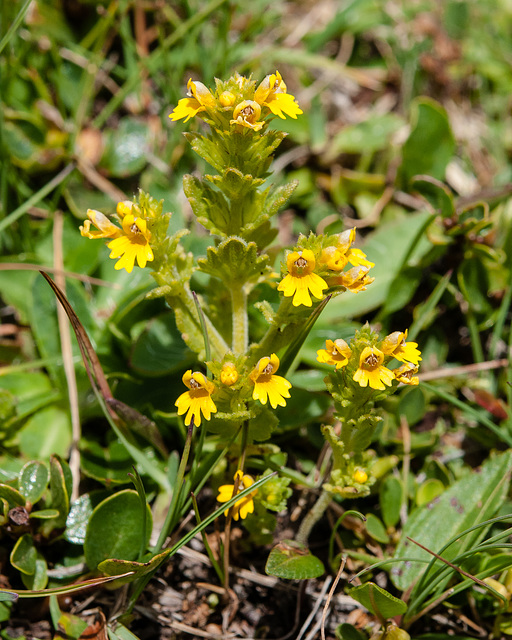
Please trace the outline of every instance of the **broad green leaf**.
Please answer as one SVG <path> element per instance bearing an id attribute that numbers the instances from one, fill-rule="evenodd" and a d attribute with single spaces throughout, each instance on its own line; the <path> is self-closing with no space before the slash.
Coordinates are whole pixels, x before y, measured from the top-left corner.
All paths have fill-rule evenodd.
<path id="1" fill-rule="evenodd" d="M 30 534 L 26 533 L 18 539 L 10 555 L 10 563 L 20 572 L 27 575 L 33 575 L 36 570 L 37 553 L 32 536 Z"/>
<path id="2" fill-rule="evenodd" d="M 50 519 L 55 518 L 59 516 L 59 511 L 56 509 L 46 509 L 38 511 L 32 511 L 30 514 L 30 518 L 41 519 Z"/>
<path id="3" fill-rule="evenodd" d="M 19 438 L 20 448 L 23 454 L 31 458 L 39 458 L 44 459 L 54 454 L 65 456 L 71 443 L 71 427 L 68 412 L 56 407 L 48 407 L 37 412 L 28 420 L 19 433 Z"/>
<path id="4" fill-rule="evenodd" d="M 426 175 L 416 175 L 411 182 L 411 189 L 419 192 L 432 206 L 437 213 L 441 214 L 443 218 L 448 218 L 455 215 L 455 208 L 453 196 L 449 188 L 442 182 Z"/>
<path id="5" fill-rule="evenodd" d="M 108 171 L 110 175 L 117 177 L 127 177 L 140 172 L 145 166 L 147 162 L 147 155 L 150 150 L 150 134 L 148 124 L 144 121 L 126 117 L 120 123 L 116 131 L 107 131 L 105 149 L 100 164 L 102 168 Z"/>
<path id="6" fill-rule="evenodd" d="M 0 376 L 0 383 L 2 388 L 8 390 L 15 396 L 17 403 L 17 413 L 18 417 L 26 416 L 36 409 L 42 407 L 55 400 L 60 394 L 53 390 L 48 376 L 42 373 L 34 372 L 15 372 Z"/>
<path id="7" fill-rule="evenodd" d="M 393 596 L 384 589 L 371 582 L 367 582 L 349 591 L 349 595 L 360 603 L 372 613 L 380 618 L 387 619 L 404 614 L 407 609 L 407 604 L 403 601 Z"/>
<path id="8" fill-rule="evenodd" d="M 395 564 L 391 572 L 391 577 L 396 587 L 402 590 L 408 589 L 424 574 L 426 567 L 425 563 L 415 562 L 410 558 L 426 561 L 433 560 L 431 555 L 408 540 L 408 536 L 435 552 L 439 552 L 448 541 L 464 530 L 495 515 L 508 491 L 510 480 L 508 472 L 512 462 L 512 452 L 506 452 L 488 460 L 477 470 L 464 476 L 431 502 L 419 508 L 411 514 L 404 527 L 401 540 L 396 550 L 395 559 L 404 558 L 404 562 Z M 443 552 L 442 556 L 449 560 L 484 535 L 481 528 L 459 539 Z"/>
<path id="9" fill-rule="evenodd" d="M 142 525 L 142 513 L 140 500 L 136 491 L 128 489 L 119 492 L 101 502 L 94 510 L 88 523 L 84 545 L 86 563 L 91 569 L 95 569 L 103 560 L 109 559 L 134 560 L 138 555 L 141 547 Z M 146 512 L 146 527 L 147 535 L 146 546 L 149 541 L 152 525 L 152 517 L 149 507 Z"/>
<path id="10" fill-rule="evenodd" d="M 420 421 L 424 416 L 426 409 L 426 405 L 424 393 L 419 387 L 411 387 L 401 394 L 397 410 L 397 415 L 405 418 L 410 426 L 414 425 Z"/>
<path id="11" fill-rule="evenodd" d="M 174 320 L 172 314 L 167 314 L 159 316 L 148 322 L 145 329 L 136 340 L 131 353 L 130 360 L 131 365 L 136 371 L 148 376 L 161 376 L 177 370 L 185 370 L 192 361 L 192 354 L 184 342 Z"/>
<path id="12" fill-rule="evenodd" d="M 71 488 L 69 480 L 69 468 L 67 464 L 55 456 L 51 456 L 50 461 L 50 484 L 51 508 L 57 510 L 58 516 L 45 521 L 41 528 L 43 535 L 48 535 L 55 529 L 64 529 L 69 510 L 69 496 L 71 492 Z"/>
<path id="13" fill-rule="evenodd" d="M 371 513 L 366 516 L 366 529 L 369 535 L 375 540 L 380 543 L 385 544 L 389 542 L 389 537 L 386 531 L 385 527 L 382 522 L 378 517 Z"/>
<path id="14" fill-rule="evenodd" d="M 325 570 L 321 561 L 316 557 L 304 546 L 292 540 L 283 540 L 272 549 L 267 560 L 265 570 L 267 574 L 286 579 L 303 579 L 316 578 L 323 574 Z"/>
<path id="15" fill-rule="evenodd" d="M 337 640 L 367 640 L 367 635 L 350 624 L 346 623 L 343 623 L 336 628 L 335 632 L 335 636 Z"/>
<path id="16" fill-rule="evenodd" d="M 429 503 L 442 494 L 445 489 L 444 484 L 438 479 L 430 478 L 420 485 L 417 491 L 416 496 L 416 504 L 419 506 Z"/>
<path id="17" fill-rule="evenodd" d="M 421 174 L 426 174 L 439 180 L 443 180 L 446 168 L 455 151 L 455 141 L 445 109 L 438 103 L 430 98 L 420 97 L 413 101 L 411 108 L 411 118 L 412 130 L 402 149 L 402 164 L 401 171 L 406 184 L 414 176 Z"/>
<path id="18" fill-rule="evenodd" d="M 5 499 L 11 509 L 12 508 L 18 506 L 25 506 L 26 502 L 24 497 L 18 490 L 14 488 L 9 485 L 4 484 L 0 484 L 0 498 Z"/>
<path id="19" fill-rule="evenodd" d="M 66 529 L 64 533 L 65 539 L 74 544 L 84 545 L 87 525 L 94 509 L 97 505 L 110 494 L 106 491 L 94 491 L 89 493 L 80 495 L 71 505 L 66 522 Z"/>
<path id="20" fill-rule="evenodd" d="M 392 284 L 400 271 L 404 262 L 409 255 L 409 261 L 417 261 L 429 250 L 431 246 L 424 233 L 425 227 L 431 219 L 430 213 L 423 212 L 414 214 L 410 214 L 388 223 L 380 225 L 377 231 L 369 236 L 362 247 L 369 259 L 375 263 L 375 267 L 371 268 L 370 275 L 376 279 L 366 290 L 358 293 L 346 292 L 331 300 L 315 325 L 317 330 L 324 328 L 332 331 L 332 326 L 347 319 L 364 314 L 382 305 L 389 295 L 392 295 Z"/>
<path id="21" fill-rule="evenodd" d="M 49 478 L 49 473 L 48 468 L 44 463 L 36 461 L 31 461 L 25 464 L 20 474 L 18 482 L 19 490 L 28 502 L 35 504 L 42 496 L 48 484 Z"/>
<path id="22" fill-rule="evenodd" d="M 379 496 L 382 515 L 383 520 L 387 527 L 394 527 L 399 522 L 403 491 L 402 484 L 399 479 L 389 474 L 384 480 L 380 486 Z"/>
<path id="23" fill-rule="evenodd" d="M 48 582 L 47 567 L 47 563 L 41 552 L 38 549 L 36 552 L 34 572 L 28 575 L 22 572 L 22 581 L 26 588 L 32 590 L 41 590 L 45 588 Z"/>
<path id="24" fill-rule="evenodd" d="M 331 140 L 326 153 L 328 159 L 334 160 L 337 155 L 341 153 L 355 153 L 359 154 L 364 153 L 375 152 L 388 146 L 391 137 L 404 123 L 402 118 L 392 113 L 387 113 L 380 115 L 376 114 L 361 122 L 353 125 L 346 126 Z"/>
<path id="25" fill-rule="evenodd" d="M 133 460 L 122 443 L 115 441 L 110 442 L 109 446 L 104 448 L 100 446 L 97 442 L 92 441 L 86 442 L 82 441 L 80 448 L 82 469 L 84 474 L 105 484 L 107 487 L 116 484 L 125 484 L 129 481 L 128 474 L 132 469 Z"/>

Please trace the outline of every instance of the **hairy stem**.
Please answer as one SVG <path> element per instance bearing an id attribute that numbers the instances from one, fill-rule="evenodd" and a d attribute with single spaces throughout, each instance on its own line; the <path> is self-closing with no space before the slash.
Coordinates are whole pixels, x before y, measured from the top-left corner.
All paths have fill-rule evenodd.
<path id="1" fill-rule="evenodd" d="M 327 490 L 323 490 L 316 502 L 302 521 L 295 539 L 300 544 L 306 545 L 312 530 L 314 526 L 321 518 L 330 504 L 332 495 Z"/>
<path id="2" fill-rule="evenodd" d="M 248 327 L 247 304 L 247 294 L 244 288 L 243 284 L 234 283 L 231 287 L 232 307 L 232 349 L 235 354 L 242 354 L 246 353 L 248 346 Z"/>

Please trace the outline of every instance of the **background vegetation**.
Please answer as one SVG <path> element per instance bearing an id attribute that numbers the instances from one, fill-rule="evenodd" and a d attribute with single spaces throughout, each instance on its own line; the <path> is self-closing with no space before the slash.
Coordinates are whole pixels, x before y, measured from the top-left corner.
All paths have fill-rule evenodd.
<path id="1" fill-rule="evenodd" d="M 167 119 L 191 77 L 210 86 L 236 71 L 259 80 L 278 67 L 305 115 L 273 124 L 289 134 L 275 158 L 273 183 L 300 181 L 288 209 L 279 214 L 275 256 L 301 233 L 357 227 L 365 253 L 375 262 L 375 282 L 364 293 L 340 295 L 326 307 L 307 339 L 290 379 L 298 392 L 280 413 L 280 428 L 273 438 L 288 457 L 279 461 L 297 481 L 287 512 L 278 516 L 276 536 L 295 530 L 297 517 L 312 501 L 325 473 L 323 442 L 319 429 L 329 405 L 316 352 L 327 338 L 347 337 L 367 320 L 384 333 L 407 327 L 423 352 L 421 386 L 401 391 L 385 403 L 383 424 L 372 447 L 383 466 L 371 496 L 352 505 L 368 517 L 366 525 L 351 517 L 334 528 L 342 507 L 333 506 L 311 544 L 335 576 L 342 552 L 347 558 L 344 580 L 381 559 L 414 557 L 406 535 L 437 552 L 473 525 L 504 517 L 475 529 L 446 557 L 472 575 L 497 580 L 503 587 L 502 600 L 449 567 L 433 566 L 435 578 L 417 583 L 417 564 L 373 569 L 371 579 L 408 603 L 405 624 L 413 637 L 500 637 L 510 629 L 508 568 L 512 565 L 508 548 L 509 480 L 512 415 L 510 303 L 512 295 L 512 113 L 512 8 L 509 2 L 456 0 L 434 3 L 367 0 L 302 2 L 215 0 L 78 2 L 30 1 L 0 4 L 0 315 L 0 482 L 4 508 L 0 581 L 4 587 L 34 589 L 62 584 L 66 567 L 79 566 L 97 547 L 83 548 L 84 530 L 97 503 L 130 487 L 133 457 L 108 425 L 93 393 L 76 344 L 66 338 L 67 319 L 58 316 L 56 299 L 37 269 L 55 274 L 91 340 L 116 398 L 158 423 L 158 432 L 132 424 L 131 438 L 165 475 L 183 449 L 184 431 L 174 412 L 174 401 L 182 391 L 181 374 L 195 363 L 163 301 L 145 299 L 153 284 L 148 271 L 116 272 L 102 243 L 87 242 L 77 230 L 89 207 L 112 213 L 118 200 L 131 199 L 140 186 L 173 212 L 170 232 L 189 226 L 195 232 L 183 241 L 196 256 L 204 255 L 210 239 L 196 223 L 182 191 L 182 175 L 207 168 L 187 146 L 183 125 Z M 280 615 L 262 568 L 268 553 L 261 546 L 273 540 L 260 529 L 236 545 L 235 566 L 249 567 L 252 547 L 262 553 L 255 566 L 262 580 L 251 592 L 240 579 L 238 596 L 254 608 L 225 613 L 211 591 L 198 589 L 196 582 L 215 582 L 215 575 L 177 567 L 164 575 L 172 587 L 163 606 L 159 588 L 151 587 L 132 627 L 140 637 L 176 637 L 200 629 L 206 638 L 221 634 L 221 617 L 232 615 L 230 632 L 242 637 L 278 637 L 292 630 L 319 633 L 320 624 L 295 616 L 296 585 L 282 595 Z M 49 623 L 73 624 L 54 601 L 49 613 L 28 600 L 23 606 L 2 603 L 2 637 L 50 637 Z M 21 503 L 41 501 L 42 541 L 11 556 L 20 532 L 7 514 Z M 334 599 L 327 635 L 352 638 L 383 612 L 374 611 L 356 620 Z M 70 520 L 58 488 L 70 486 L 66 463 L 78 422 L 80 428 L 80 496 L 69 493 Z M 125 527 L 143 526 L 134 493 L 122 494 Z M 158 479 L 140 470 L 158 523 L 166 506 L 158 502 Z M 120 599 L 99 594 L 95 603 L 109 617 Z M 308 587 L 308 598 L 319 601 L 324 578 Z M 109 628 L 110 638 L 129 638 L 127 627 Z M 195 597 L 205 608 L 197 619 L 188 612 Z M 213 494 L 204 491 L 205 512 L 213 508 Z M 420 508 L 440 496 L 437 509 Z M 22 621 L 27 610 L 36 630 Z M 76 393 L 69 384 L 75 369 Z M 202 126 L 191 119 L 188 131 Z"/>

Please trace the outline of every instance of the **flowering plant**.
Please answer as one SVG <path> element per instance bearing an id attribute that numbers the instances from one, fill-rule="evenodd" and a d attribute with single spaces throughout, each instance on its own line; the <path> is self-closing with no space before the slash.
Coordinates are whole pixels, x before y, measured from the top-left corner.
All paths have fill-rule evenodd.
<path id="1" fill-rule="evenodd" d="M 237 74 L 225 82 L 217 80 L 214 91 L 197 81 L 189 80 L 187 97 L 181 99 L 170 115 L 172 122 L 200 118 L 208 127 L 208 132 L 185 134 L 193 149 L 215 170 L 215 175 L 184 176 L 183 187 L 197 220 L 212 234 L 206 256 L 197 259 L 183 247 L 182 239 L 189 231 L 184 229 L 169 237 L 166 232 L 170 215 L 163 212 L 161 203 L 141 191 L 134 201 L 117 204 L 117 226 L 101 213 L 90 209 L 80 232 L 89 239 L 106 239 L 117 270 L 150 267 L 157 285 L 148 297 L 163 297 L 173 311 L 184 341 L 204 366 L 204 371 L 188 369 L 181 378 L 186 388 L 175 401 L 178 416 L 183 416 L 188 435 L 180 468 L 184 474 L 194 435 L 198 431 L 196 455 L 200 456 L 207 431 L 226 444 L 227 460 L 236 460 L 233 482 L 219 486 L 218 502 L 232 502 L 225 512 L 229 529 L 231 517 L 254 529 L 254 521 L 269 523 L 269 510 L 285 508 L 290 478 L 274 478 L 268 488 L 249 490 L 255 481 L 245 467 L 265 468 L 266 462 L 258 464 L 256 451 L 265 451 L 260 443 L 270 438 L 279 421 L 274 410 L 286 406 L 294 391 L 286 373 L 317 316 L 330 299 L 348 290 L 357 293 L 372 284 L 372 263 L 356 244 L 355 228 L 338 233 L 299 235 L 295 245 L 283 254 L 280 277 L 273 270 L 273 254 L 267 249 L 277 234 L 270 220 L 291 197 L 296 183 L 275 187 L 267 182 L 272 156 L 285 135 L 270 126 L 273 118 L 297 118 L 302 111 L 277 70 L 259 83 Z M 415 342 L 407 342 L 407 331 L 396 331 L 382 339 L 366 325 L 349 341 L 329 338 L 317 355 L 318 363 L 332 368 L 325 381 L 334 402 L 333 419 L 321 429 L 333 452 L 333 464 L 318 505 L 304 520 L 298 535 L 299 542 L 305 542 L 314 523 L 334 496 L 346 498 L 366 495 L 375 481 L 368 446 L 379 419 L 373 404 L 401 384 L 415 385 L 420 355 Z M 209 280 L 198 296 L 192 288 L 191 279 L 198 272 Z M 264 318 L 255 325 L 249 310 L 249 296 L 258 299 L 255 306 Z M 177 511 L 170 509 L 164 532 L 172 529 Z M 269 300 L 261 299 L 265 291 L 272 293 Z M 387 366 L 398 359 L 399 368 Z"/>

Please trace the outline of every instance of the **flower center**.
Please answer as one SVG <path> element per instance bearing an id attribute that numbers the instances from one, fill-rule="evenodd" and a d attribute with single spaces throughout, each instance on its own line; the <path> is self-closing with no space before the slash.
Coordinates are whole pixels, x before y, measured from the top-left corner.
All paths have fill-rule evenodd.
<path id="1" fill-rule="evenodd" d="M 373 368 L 374 368 L 378 365 L 379 361 L 376 355 L 375 354 L 371 354 L 365 359 L 365 363 L 368 367 Z"/>
<path id="2" fill-rule="evenodd" d="M 134 222 L 130 227 L 130 231 L 135 234 L 140 234 L 140 231 L 138 227 Z"/>
<path id="3" fill-rule="evenodd" d="M 297 268 L 301 268 L 302 269 L 308 266 L 308 261 L 304 258 L 301 255 L 294 263 L 294 264 Z"/>
<path id="4" fill-rule="evenodd" d="M 197 389 L 201 387 L 201 386 L 193 377 L 189 382 L 191 390 L 192 389 Z"/>
<path id="5" fill-rule="evenodd" d="M 262 370 L 261 374 L 272 374 L 273 372 L 273 368 L 271 364 L 270 363 L 266 365 L 266 367 Z"/>
<path id="6" fill-rule="evenodd" d="M 254 110 L 251 106 L 247 106 L 241 110 L 241 115 L 248 118 L 254 114 Z"/>

